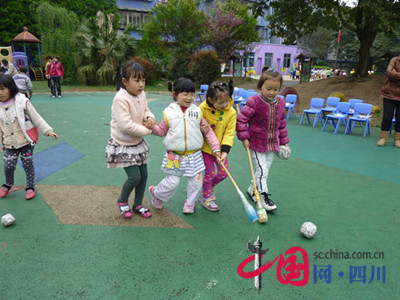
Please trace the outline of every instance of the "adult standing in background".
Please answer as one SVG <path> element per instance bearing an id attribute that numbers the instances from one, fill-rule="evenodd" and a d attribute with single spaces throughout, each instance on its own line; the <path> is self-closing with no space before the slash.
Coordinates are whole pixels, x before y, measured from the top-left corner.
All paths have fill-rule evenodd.
<path id="1" fill-rule="evenodd" d="M 61 88 L 60 81 L 63 77 L 64 73 L 64 70 L 62 66 L 58 56 L 54 56 L 52 63 L 50 65 L 47 70 L 46 75 L 50 76 L 51 82 L 51 88 L 52 98 L 55 98 L 58 92 L 58 97 L 62 97 L 61 92 Z"/>
<path id="2" fill-rule="evenodd" d="M 400 55 L 391 59 L 387 68 L 386 73 L 386 80 L 384 84 L 381 89 L 381 94 L 383 97 L 383 116 L 381 126 L 381 135 L 380 139 L 377 144 L 379 146 L 384 146 L 388 140 L 390 127 L 391 128 L 393 116 L 395 111 L 396 113 L 395 119 L 396 119 L 395 125 L 394 142 L 396 147 L 400 148 Z"/>

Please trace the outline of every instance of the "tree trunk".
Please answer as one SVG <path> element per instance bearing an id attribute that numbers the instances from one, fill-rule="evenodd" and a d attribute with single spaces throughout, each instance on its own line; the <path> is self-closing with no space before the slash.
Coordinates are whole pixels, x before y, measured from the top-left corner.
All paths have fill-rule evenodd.
<path id="1" fill-rule="evenodd" d="M 377 33 L 376 26 L 371 18 L 371 14 L 367 14 L 362 22 L 356 25 L 360 26 L 356 31 L 356 33 L 360 42 L 359 55 L 359 60 L 357 70 L 357 74 L 361 77 L 367 77 L 368 73 L 370 58 L 370 50 L 375 39 Z"/>

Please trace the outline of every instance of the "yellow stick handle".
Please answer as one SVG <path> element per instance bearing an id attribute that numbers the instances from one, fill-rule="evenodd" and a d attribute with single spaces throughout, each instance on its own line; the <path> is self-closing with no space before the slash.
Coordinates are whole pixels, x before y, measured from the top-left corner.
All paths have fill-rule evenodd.
<path id="1" fill-rule="evenodd" d="M 223 168 L 226 173 L 234 186 L 237 190 L 240 190 L 235 181 L 226 167 L 223 163 L 220 163 L 220 164 Z"/>
<path id="2" fill-rule="evenodd" d="M 240 112 L 240 108 L 239 104 L 236 104 L 236 108 L 238 115 Z"/>

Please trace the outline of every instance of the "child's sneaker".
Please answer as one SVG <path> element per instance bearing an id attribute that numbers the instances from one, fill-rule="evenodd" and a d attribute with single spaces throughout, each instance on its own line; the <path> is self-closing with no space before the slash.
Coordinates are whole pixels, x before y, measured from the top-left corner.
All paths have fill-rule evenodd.
<path id="1" fill-rule="evenodd" d="M 187 202 L 185 199 L 185 203 L 183 209 L 183 213 L 186 214 L 190 214 L 194 213 L 194 209 L 195 205 L 191 205 L 187 204 Z"/>
<path id="2" fill-rule="evenodd" d="M 265 192 L 262 192 L 260 195 L 262 206 L 267 210 L 265 211 L 269 212 L 273 211 L 277 209 L 277 207 L 273 201 L 269 198 L 269 194 Z"/>
<path id="3" fill-rule="evenodd" d="M 201 201 L 201 205 L 207 209 L 211 211 L 219 211 L 219 206 L 216 204 L 214 199 L 210 198 L 206 199 L 204 199 Z"/>
<path id="4" fill-rule="evenodd" d="M 254 188 L 253 184 L 250 184 L 249 188 L 247 190 L 247 194 L 251 197 L 254 202 L 256 202 L 256 200 L 254 192 Z"/>
<path id="5" fill-rule="evenodd" d="M 123 217 L 128 219 L 132 218 L 132 212 L 130 208 L 128 203 L 118 203 L 118 205 L 120 212 Z"/>
<path id="6" fill-rule="evenodd" d="M 154 194 L 155 186 L 151 186 L 149 187 L 149 191 L 151 198 L 151 202 L 153 206 L 157 209 L 163 209 L 163 204 L 162 200 L 158 199 Z"/>

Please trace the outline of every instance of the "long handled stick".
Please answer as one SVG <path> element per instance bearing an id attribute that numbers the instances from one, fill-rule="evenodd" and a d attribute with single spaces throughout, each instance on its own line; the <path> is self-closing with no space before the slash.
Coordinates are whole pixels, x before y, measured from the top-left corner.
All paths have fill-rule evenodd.
<path id="1" fill-rule="evenodd" d="M 249 161 L 251 172 L 254 188 L 254 192 L 256 200 L 257 208 L 258 221 L 261 223 L 264 223 L 268 221 L 268 218 L 266 210 L 262 207 L 259 194 L 257 188 L 255 178 L 252 161 L 249 148 L 246 148 L 249 160 Z"/>
<path id="2" fill-rule="evenodd" d="M 259 194 L 257 188 L 255 178 L 252 161 L 249 148 L 246 149 L 248 155 L 251 172 L 252 177 L 253 181 L 255 197 L 256 198 L 257 210 L 258 220 L 260 223 L 264 223 L 268 221 L 268 218 L 266 210 L 262 207 Z M 236 104 L 236 109 L 238 114 L 240 113 L 240 109 L 239 104 Z"/>
<path id="3" fill-rule="evenodd" d="M 230 173 L 227 169 L 223 163 L 219 164 L 221 165 L 227 174 L 232 183 L 236 189 L 240 197 L 245 209 L 246 213 L 252 222 L 256 222 L 259 219 L 255 210 L 252 205 L 248 202 L 246 198 L 237 185 Z"/>

